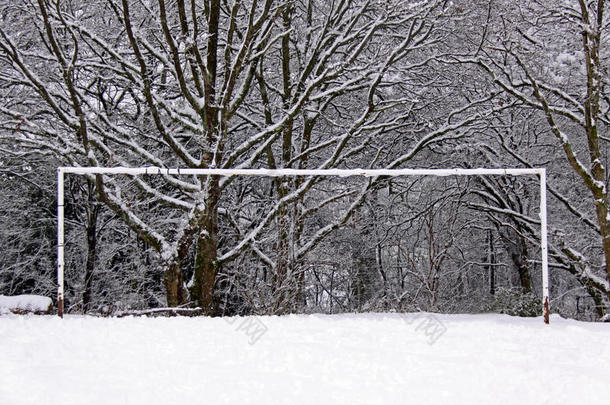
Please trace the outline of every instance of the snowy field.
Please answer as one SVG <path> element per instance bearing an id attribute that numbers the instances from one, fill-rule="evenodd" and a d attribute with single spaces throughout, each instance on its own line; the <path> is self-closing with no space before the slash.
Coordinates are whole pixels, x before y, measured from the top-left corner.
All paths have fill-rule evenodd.
<path id="1" fill-rule="evenodd" d="M 365 314 L 357 315 L 224 318 L 124 318 L 116 319 L 67 316 L 64 320 L 51 316 L 0 316 L 0 404 L 70 404 L 358 404 L 607 404 L 610 375 L 610 324 L 590 324 L 552 317 L 550 326 L 544 325 L 541 319 L 521 319 L 498 315 Z"/>

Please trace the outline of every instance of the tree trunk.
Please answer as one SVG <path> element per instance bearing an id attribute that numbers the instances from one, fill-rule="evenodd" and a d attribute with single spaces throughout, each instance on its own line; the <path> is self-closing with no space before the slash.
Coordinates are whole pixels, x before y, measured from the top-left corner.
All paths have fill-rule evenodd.
<path id="1" fill-rule="evenodd" d="M 605 262 L 604 267 L 606 278 L 610 283 L 610 224 L 608 221 L 608 202 L 607 197 L 604 193 L 596 202 L 596 211 L 598 218 L 598 222 L 600 226 L 600 231 Z M 606 295 L 610 302 L 610 290 L 606 290 Z M 604 308 L 604 315 L 608 310 L 608 308 Z"/>
<path id="2" fill-rule="evenodd" d="M 212 316 L 216 315 L 216 305 L 214 299 L 214 286 L 218 270 L 217 261 L 217 230 L 207 227 L 200 234 L 197 241 L 197 252 L 194 271 L 195 273 L 194 284 L 192 292 L 192 296 L 203 310 L 205 315 Z M 211 222 L 205 221 L 209 224 Z"/>
<path id="3" fill-rule="evenodd" d="M 278 314 L 283 314 L 289 312 L 293 299 L 291 292 L 293 289 L 292 283 L 296 280 L 289 280 L 291 273 L 290 242 L 289 238 L 290 232 L 289 215 L 285 206 L 279 210 L 277 218 L 277 224 L 278 230 L 276 252 L 277 250 L 276 267 L 274 270 L 272 285 L 273 298 L 275 303 L 274 307 L 274 312 Z M 280 186 L 281 194 L 279 197 L 281 199 L 285 195 L 284 186 Z"/>
<path id="4" fill-rule="evenodd" d="M 183 279 L 181 267 L 181 260 L 176 260 L 169 265 L 165 272 L 164 278 L 164 282 L 166 290 L 167 305 L 170 307 L 176 307 L 183 304 L 187 301 L 186 293 L 183 287 Z"/>
<path id="5" fill-rule="evenodd" d="M 531 292 L 532 285 L 531 284 L 531 277 L 528 262 L 528 252 L 527 243 L 524 237 L 511 230 L 507 230 L 503 233 L 501 228 L 497 229 L 504 241 L 512 262 L 518 274 L 520 285 L 524 293 Z"/>
<path id="6" fill-rule="evenodd" d="M 490 229 L 487 236 L 488 240 L 488 253 L 487 257 L 489 280 L 489 293 L 494 296 L 496 291 L 495 280 L 495 253 L 493 241 L 493 234 Z"/>
<path id="7" fill-rule="evenodd" d="M 206 315 L 210 316 L 214 316 L 217 310 L 214 298 L 214 288 L 216 277 L 218 270 L 218 203 L 219 197 L 218 178 L 214 176 L 209 180 L 207 197 L 205 203 L 206 205 L 203 219 L 200 224 L 199 231 L 197 238 L 197 251 L 195 260 L 193 289 L 191 291 L 191 296 L 198 304 Z"/>
<path id="8" fill-rule="evenodd" d="M 519 275 L 520 284 L 524 292 L 527 293 L 531 292 L 531 277 L 529 269 L 528 260 L 528 251 L 526 242 L 524 238 L 520 238 L 519 251 L 516 263 Z"/>
<path id="9" fill-rule="evenodd" d="M 275 304 L 274 312 L 281 314 L 289 312 L 294 303 L 296 292 L 295 280 L 290 279 L 292 275 L 291 241 L 290 220 L 288 207 L 284 206 L 278 211 L 277 218 L 278 235 L 276 248 L 277 256 L 272 288 Z M 289 110 L 292 95 L 290 61 L 290 35 L 285 35 L 282 39 L 281 51 L 283 92 L 283 108 Z M 281 168 L 291 168 L 290 161 L 292 157 L 294 119 L 288 119 L 283 128 L 282 137 Z M 277 180 L 277 198 L 279 202 L 291 191 L 291 179 L 282 177 Z M 290 6 L 285 6 L 282 15 L 284 29 L 290 29 L 292 23 Z"/>
<path id="10" fill-rule="evenodd" d="M 88 222 L 86 230 L 87 236 L 87 257 L 86 262 L 84 283 L 83 302 L 83 313 L 87 313 L 90 308 L 92 293 L 92 283 L 95 270 L 95 263 L 97 255 L 97 219 L 99 210 L 99 206 L 92 206 L 88 218 Z"/>

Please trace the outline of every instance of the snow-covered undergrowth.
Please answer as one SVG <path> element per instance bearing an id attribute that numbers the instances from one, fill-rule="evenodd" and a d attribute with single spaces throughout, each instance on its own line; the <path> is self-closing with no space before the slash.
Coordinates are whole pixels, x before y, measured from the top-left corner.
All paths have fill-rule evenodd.
<path id="1" fill-rule="evenodd" d="M 110 318 L 34 316 L 0 316 L 0 404 L 263 404 L 606 404 L 610 374 L 610 325 L 584 323 L 552 317 L 550 325 L 544 325 L 540 318 L 523 319 L 500 315 L 437 315 L 364 314 L 358 315 L 225 318 Z"/>
<path id="2" fill-rule="evenodd" d="M 24 312 L 47 313 L 53 308 L 52 300 L 48 297 L 37 295 L 26 295 L 8 296 L 0 295 L 0 314 L 5 314 L 9 312 Z"/>

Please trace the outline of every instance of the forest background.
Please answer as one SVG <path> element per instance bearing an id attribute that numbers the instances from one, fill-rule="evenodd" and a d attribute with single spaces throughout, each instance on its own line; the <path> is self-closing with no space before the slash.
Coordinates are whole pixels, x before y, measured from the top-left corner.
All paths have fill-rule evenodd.
<path id="1" fill-rule="evenodd" d="M 610 312 L 610 223 L 607 174 L 610 118 L 608 19 L 604 0 L 477 0 L 473 1 L 341 0 L 91 0 L 0 0 L 0 295 L 35 294 L 54 296 L 56 288 L 56 167 L 61 166 L 153 166 L 171 168 L 350 168 L 547 167 L 548 176 L 552 310 L 566 316 L 595 321 Z M 100 313 L 171 306 L 199 307 L 207 315 L 372 311 L 499 312 L 522 315 L 539 315 L 541 288 L 537 178 L 494 176 L 466 178 L 323 178 L 319 177 L 119 176 L 68 176 L 66 180 L 66 311 Z"/>

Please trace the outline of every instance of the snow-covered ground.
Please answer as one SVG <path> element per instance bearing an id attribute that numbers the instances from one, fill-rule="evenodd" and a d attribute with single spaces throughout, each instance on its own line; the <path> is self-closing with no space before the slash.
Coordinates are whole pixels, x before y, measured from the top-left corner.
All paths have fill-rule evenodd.
<path id="1" fill-rule="evenodd" d="M 224 318 L 126 318 L 116 319 L 67 316 L 64 320 L 51 316 L 0 316 L 0 404 L 69 404 L 351 404 L 607 404 L 610 375 L 610 324 L 590 324 L 552 317 L 550 325 L 544 325 L 541 319 L 521 319 L 498 315 L 365 314 L 357 315 Z"/>

